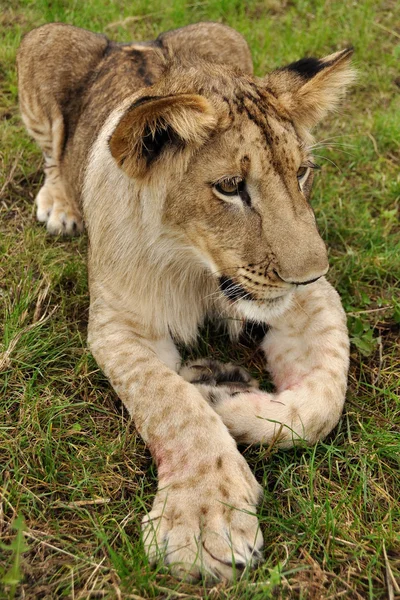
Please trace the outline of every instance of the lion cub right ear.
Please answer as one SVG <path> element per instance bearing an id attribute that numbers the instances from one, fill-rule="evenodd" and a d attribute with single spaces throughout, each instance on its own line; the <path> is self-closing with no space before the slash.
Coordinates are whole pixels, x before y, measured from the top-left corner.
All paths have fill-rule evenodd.
<path id="1" fill-rule="evenodd" d="M 140 98 L 130 106 L 120 120 L 109 140 L 109 146 L 112 155 L 120 167 L 131 177 L 143 177 L 160 157 L 169 153 L 180 152 L 188 146 L 197 147 L 204 143 L 216 125 L 217 120 L 212 106 L 203 96 L 192 94 L 181 94 L 162 97 L 148 96 Z"/>
<path id="2" fill-rule="evenodd" d="M 315 58 L 304 58 L 269 74 L 265 79 L 289 114 L 299 128 L 311 129 L 329 112 L 335 109 L 338 103 L 344 95 L 349 85 L 354 81 L 356 74 L 355 70 L 351 67 L 352 47 L 319 59 Z"/>

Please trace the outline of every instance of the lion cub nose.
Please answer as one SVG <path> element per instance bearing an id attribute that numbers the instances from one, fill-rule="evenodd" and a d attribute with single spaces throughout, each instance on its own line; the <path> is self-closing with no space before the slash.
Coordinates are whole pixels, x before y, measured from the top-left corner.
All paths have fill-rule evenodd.
<path id="1" fill-rule="evenodd" d="M 282 281 L 288 284 L 295 285 L 307 285 L 313 283 L 319 279 L 327 273 L 329 269 L 329 264 L 325 268 L 318 273 L 308 274 L 303 277 L 294 277 L 294 278 L 282 276 L 277 270 L 274 270 L 274 274 Z"/>

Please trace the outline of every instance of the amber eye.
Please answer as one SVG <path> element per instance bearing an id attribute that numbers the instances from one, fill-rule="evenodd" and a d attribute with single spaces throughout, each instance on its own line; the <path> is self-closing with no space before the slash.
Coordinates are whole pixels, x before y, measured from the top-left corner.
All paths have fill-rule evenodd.
<path id="1" fill-rule="evenodd" d="M 244 186 L 244 180 L 239 177 L 232 178 L 228 178 L 224 180 L 220 181 L 214 186 L 216 191 L 226 196 L 235 196 L 239 195 Z"/>
<path id="2" fill-rule="evenodd" d="M 308 166 L 302 166 L 298 169 L 297 174 L 297 179 L 299 183 L 300 184 L 301 184 L 306 180 L 308 176 L 310 171 L 310 167 Z"/>

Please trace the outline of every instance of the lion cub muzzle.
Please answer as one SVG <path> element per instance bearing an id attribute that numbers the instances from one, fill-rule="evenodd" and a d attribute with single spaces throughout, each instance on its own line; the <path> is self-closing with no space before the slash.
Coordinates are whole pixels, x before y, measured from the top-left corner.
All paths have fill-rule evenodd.
<path id="1" fill-rule="evenodd" d="M 303 286 L 311 284 L 315 282 L 327 273 L 329 266 L 326 259 L 326 266 L 322 266 L 318 273 L 316 271 L 297 276 L 293 279 L 284 279 L 276 269 L 264 273 L 262 268 L 258 269 L 253 264 L 249 267 L 241 267 L 233 278 L 222 274 L 219 278 L 219 287 L 221 291 L 230 301 L 235 302 L 243 300 L 263 302 L 267 302 L 281 298 L 298 286 Z"/>

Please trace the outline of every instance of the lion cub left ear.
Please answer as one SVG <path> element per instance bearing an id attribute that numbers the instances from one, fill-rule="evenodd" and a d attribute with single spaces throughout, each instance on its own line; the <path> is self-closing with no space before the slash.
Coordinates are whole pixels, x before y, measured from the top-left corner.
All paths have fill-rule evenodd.
<path id="1" fill-rule="evenodd" d="M 352 83 L 356 75 L 355 70 L 351 68 L 350 62 L 353 51 L 352 47 L 320 59 L 314 58 L 304 58 L 287 66 L 273 72 L 266 77 L 267 84 L 275 93 L 289 115 L 298 126 L 309 129 L 318 123 L 329 111 L 334 110 L 344 95 L 348 86 Z"/>
<path id="2" fill-rule="evenodd" d="M 161 156 L 166 156 L 168 152 L 172 154 L 181 151 L 189 146 L 195 148 L 204 143 L 215 126 L 217 121 L 212 106 L 204 97 L 194 94 L 180 94 L 168 96 L 148 96 L 140 98 L 130 106 L 120 120 L 109 140 L 109 146 L 112 155 L 120 167 L 131 177 L 143 177 Z"/>

